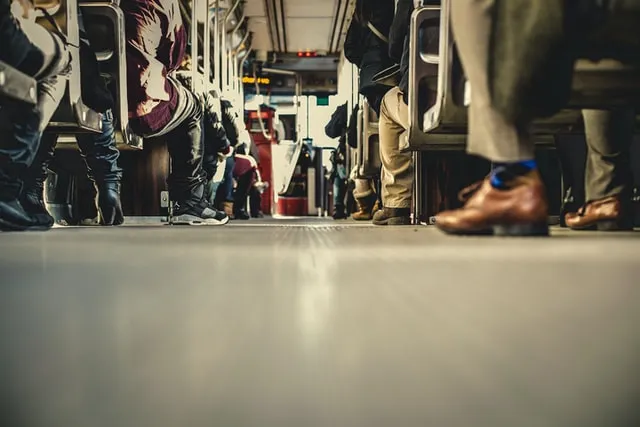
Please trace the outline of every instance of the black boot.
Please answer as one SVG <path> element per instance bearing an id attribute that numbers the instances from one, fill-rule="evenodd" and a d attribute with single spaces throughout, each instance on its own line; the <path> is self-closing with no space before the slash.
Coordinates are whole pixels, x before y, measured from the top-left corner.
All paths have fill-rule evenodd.
<path id="1" fill-rule="evenodd" d="M 123 224 L 124 220 L 124 216 L 121 204 L 120 195 L 120 182 L 104 182 L 95 184 L 97 193 L 96 198 L 96 202 L 98 213 L 99 224 L 105 226 L 117 226 Z"/>
<path id="2" fill-rule="evenodd" d="M 36 220 L 38 225 L 44 228 L 51 228 L 54 223 L 54 219 L 47 210 L 44 198 L 44 185 L 47 178 L 49 166 L 55 155 L 55 148 L 57 140 L 57 135 L 51 135 L 47 134 L 42 137 L 36 156 L 31 166 L 26 173 L 24 185 L 20 198 L 20 202 L 24 209 Z"/>
<path id="3" fill-rule="evenodd" d="M 31 230 L 33 231 L 48 230 L 51 226 L 44 225 L 36 218 L 24 209 L 20 201 L 16 198 L 11 200 L 0 200 L 0 231 L 24 231 Z"/>
<path id="4" fill-rule="evenodd" d="M 342 205 L 336 205 L 334 209 L 334 212 L 332 216 L 334 220 L 348 219 L 348 216 L 345 211 L 345 207 Z"/>
<path id="5" fill-rule="evenodd" d="M 120 184 L 122 172 L 118 165 L 119 152 L 116 146 L 112 111 L 108 111 L 103 114 L 102 125 L 102 134 L 81 134 L 76 137 L 83 157 L 86 163 L 89 177 L 93 182 L 97 192 L 96 199 L 96 206 L 98 213 L 99 225 L 114 226 L 123 224 L 124 218 L 120 197 Z"/>

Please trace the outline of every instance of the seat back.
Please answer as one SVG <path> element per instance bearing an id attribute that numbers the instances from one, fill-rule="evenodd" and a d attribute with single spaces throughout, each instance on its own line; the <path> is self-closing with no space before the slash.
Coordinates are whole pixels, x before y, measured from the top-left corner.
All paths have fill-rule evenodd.
<path id="1" fill-rule="evenodd" d="M 3 99 L 8 99 L 21 102 L 30 105 L 35 105 L 37 101 L 37 84 L 36 80 L 1 61 L 0 62 L 0 104 Z"/>
<path id="2" fill-rule="evenodd" d="M 81 2 L 80 6 L 83 16 L 88 37 L 101 65 L 102 72 L 106 73 L 108 78 L 115 83 L 116 91 L 116 105 L 114 113 L 117 123 L 117 129 L 116 136 L 117 140 L 132 148 L 143 149 L 143 138 L 132 133 L 129 127 L 128 110 L 127 79 L 126 48 L 125 20 L 123 11 L 119 7 L 119 0 L 111 1 Z"/>
<path id="3" fill-rule="evenodd" d="M 88 108 L 82 101 L 79 46 L 80 41 L 78 19 L 78 5 L 77 0 L 57 0 L 59 1 L 35 2 L 35 6 L 45 8 L 55 21 L 57 25 L 66 38 L 69 44 L 68 48 L 71 53 L 71 71 L 68 77 L 66 91 L 58 109 L 54 114 L 49 124 L 48 129 L 58 132 L 100 132 L 102 123 L 100 114 Z M 53 32 L 53 27 L 44 16 L 36 18 L 38 23 Z"/>
<path id="4" fill-rule="evenodd" d="M 368 179 L 379 175 L 381 165 L 381 161 L 379 153 L 379 132 L 378 117 L 365 98 L 361 102 L 361 107 L 358 112 L 358 146 L 357 150 L 358 174 L 358 178 Z"/>
<path id="5" fill-rule="evenodd" d="M 445 0 L 441 6 L 424 6 L 415 9 L 411 18 L 410 35 L 409 94 L 409 124 L 408 137 L 402 147 L 414 150 L 445 148 L 449 148 L 453 145 L 463 145 L 466 139 L 467 113 L 464 103 L 454 97 L 454 68 L 456 64 L 454 56 L 455 49 L 450 27 L 449 12 L 449 2 Z M 439 24 L 440 34 L 437 53 L 433 51 L 433 46 L 428 46 L 425 35 L 428 28 Z M 435 94 L 430 103 L 428 91 L 434 89 L 435 82 Z"/>

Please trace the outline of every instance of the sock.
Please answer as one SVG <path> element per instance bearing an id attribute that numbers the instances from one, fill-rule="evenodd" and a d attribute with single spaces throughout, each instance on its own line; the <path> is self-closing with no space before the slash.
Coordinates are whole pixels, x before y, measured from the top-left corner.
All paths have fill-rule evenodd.
<path id="1" fill-rule="evenodd" d="M 528 160 L 526 161 L 507 163 L 493 163 L 490 181 L 491 184 L 494 188 L 503 190 L 508 188 L 508 182 L 519 176 L 524 175 L 537 168 L 536 160 Z"/>

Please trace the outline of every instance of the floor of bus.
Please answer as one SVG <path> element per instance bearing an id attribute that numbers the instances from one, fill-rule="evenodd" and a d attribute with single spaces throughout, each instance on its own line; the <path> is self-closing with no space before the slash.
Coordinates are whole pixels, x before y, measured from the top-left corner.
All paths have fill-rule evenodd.
<path id="1" fill-rule="evenodd" d="M 441 235 L 433 227 L 377 228 L 355 223 L 308 218 L 254 220 L 225 227 L 181 227 L 134 225 L 117 228 L 58 228 L 45 233 L 0 233 L 0 393 L 2 426 L 153 426 L 308 427 L 403 426 L 546 426 L 640 426 L 637 404 L 640 393 L 640 234 L 573 233 L 555 229 L 551 239 L 454 238 Z"/>

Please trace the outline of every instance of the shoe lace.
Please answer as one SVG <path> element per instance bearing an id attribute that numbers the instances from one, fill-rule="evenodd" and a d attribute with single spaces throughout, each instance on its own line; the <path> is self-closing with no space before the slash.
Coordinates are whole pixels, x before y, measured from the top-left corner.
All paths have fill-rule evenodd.
<path id="1" fill-rule="evenodd" d="M 466 187 L 458 193 L 458 198 L 460 202 L 465 203 L 480 189 L 484 181 L 485 180 L 481 180 L 479 181 L 474 183 Z"/>

